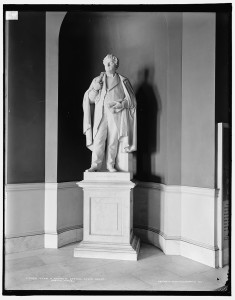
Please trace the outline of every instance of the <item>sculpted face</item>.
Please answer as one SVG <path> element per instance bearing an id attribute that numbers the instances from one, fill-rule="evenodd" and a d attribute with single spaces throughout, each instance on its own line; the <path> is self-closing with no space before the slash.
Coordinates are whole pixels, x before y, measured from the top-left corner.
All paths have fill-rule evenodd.
<path id="1" fill-rule="evenodd" d="M 106 60 L 104 64 L 106 73 L 110 74 L 114 74 L 116 70 L 116 66 L 112 59 L 110 58 L 106 59 Z"/>

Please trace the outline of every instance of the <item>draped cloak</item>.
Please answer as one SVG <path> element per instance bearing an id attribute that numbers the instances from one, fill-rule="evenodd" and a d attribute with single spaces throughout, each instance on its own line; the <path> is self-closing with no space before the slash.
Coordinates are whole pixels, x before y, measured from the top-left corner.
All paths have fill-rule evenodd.
<path id="1" fill-rule="evenodd" d="M 118 135 L 119 141 L 122 141 L 122 151 L 129 152 L 136 151 L 137 147 L 137 127 L 136 104 L 136 100 L 134 92 L 128 79 L 121 75 L 116 73 L 119 77 L 124 91 L 125 97 L 125 107 L 118 112 L 114 113 L 114 117 L 115 121 L 118 131 Z M 102 77 L 103 85 L 101 90 L 100 88 L 98 95 L 94 98 L 95 107 L 94 118 L 92 117 L 91 108 L 91 101 L 88 96 L 89 93 L 92 89 L 93 84 L 96 79 L 96 77 L 92 82 L 88 90 L 85 92 L 83 100 L 83 109 L 84 113 L 83 124 L 83 132 L 86 136 L 86 145 L 92 152 L 93 148 L 93 142 L 96 135 L 99 129 L 100 124 L 103 116 L 104 99 L 107 92 L 106 87 L 106 74 Z"/>

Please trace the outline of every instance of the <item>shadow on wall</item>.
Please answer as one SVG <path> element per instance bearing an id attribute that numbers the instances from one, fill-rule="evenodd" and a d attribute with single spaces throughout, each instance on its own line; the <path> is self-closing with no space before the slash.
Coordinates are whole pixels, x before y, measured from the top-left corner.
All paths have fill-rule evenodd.
<path id="1" fill-rule="evenodd" d="M 156 85 L 153 80 L 154 76 L 154 67 L 146 67 L 138 71 L 138 84 L 136 88 L 137 110 L 137 150 L 136 156 L 137 166 L 135 178 L 139 180 L 146 181 L 161 182 L 161 177 L 153 174 L 155 168 L 154 163 L 154 154 L 160 151 L 160 129 L 159 114 L 161 110 L 161 102 L 159 93 Z"/>
<path id="2" fill-rule="evenodd" d="M 137 102 L 137 142 L 136 163 L 136 170 L 135 179 L 146 182 L 154 182 L 161 183 L 163 178 L 154 174 L 155 168 L 156 170 L 154 156 L 160 151 L 160 123 L 161 101 L 157 86 L 154 82 L 154 67 L 150 66 L 147 66 L 139 70 L 138 75 L 138 83 L 135 89 Z M 153 236 L 153 232 L 158 233 L 162 222 L 162 212 L 161 193 L 156 189 L 146 188 L 141 184 L 136 186 L 133 192 L 134 197 L 133 214 L 133 225 L 135 234 L 140 237 L 142 242 L 153 243 L 153 239 L 149 238 Z M 142 260 L 144 257 L 140 257 Z"/>

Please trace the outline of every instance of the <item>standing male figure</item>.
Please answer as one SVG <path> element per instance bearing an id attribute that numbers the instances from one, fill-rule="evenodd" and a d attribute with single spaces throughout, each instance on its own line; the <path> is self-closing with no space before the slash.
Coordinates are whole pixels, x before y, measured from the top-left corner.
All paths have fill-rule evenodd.
<path id="1" fill-rule="evenodd" d="M 83 132 L 86 136 L 86 144 L 89 149 L 92 150 L 92 158 L 91 167 L 86 171 L 91 172 L 99 171 L 101 167 L 105 152 L 105 145 L 106 147 L 106 162 L 107 170 L 111 172 L 116 172 L 115 165 L 119 142 L 122 140 L 124 152 L 131 152 L 136 150 L 136 145 L 137 141 L 136 134 L 136 99 L 129 80 L 116 72 L 119 65 L 119 59 L 110 53 L 102 60 L 105 67 L 105 72 L 102 72 L 99 77 L 94 78 L 89 88 L 85 93 L 83 101 L 84 118 L 83 127 Z M 90 106 L 91 102 L 95 104 L 94 120 L 92 120 Z"/>

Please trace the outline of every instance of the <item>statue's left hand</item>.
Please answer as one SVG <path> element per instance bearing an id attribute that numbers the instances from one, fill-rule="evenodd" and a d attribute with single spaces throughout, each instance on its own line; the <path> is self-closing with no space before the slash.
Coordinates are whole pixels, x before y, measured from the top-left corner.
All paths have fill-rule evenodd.
<path id="1" fill-rule="evenodd" d="M 121 109 L 123 107 L 121 102 L 119 101 L 114 101 L 116 102 L 114 106 L 111 107 L 114 109 Z"/>

